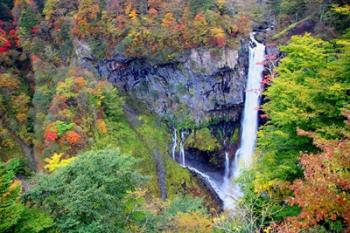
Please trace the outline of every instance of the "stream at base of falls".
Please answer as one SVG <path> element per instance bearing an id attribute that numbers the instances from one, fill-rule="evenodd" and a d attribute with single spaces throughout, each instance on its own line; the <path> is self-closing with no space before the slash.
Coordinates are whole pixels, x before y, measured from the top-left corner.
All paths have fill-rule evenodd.
<path id="1" fill-rule="evenodd" d="M 252 33 L 249 51 L 249 65 L 247 82 L 246 84 L 245 99 L 243 115 L 241 122 L 241 144 L 235 155 L 231 155 L 227 152 L 225 152 L 225 171 L 219 171 L 207 165 L 186 157 L 184 147 L 186 133 L 183 131 L 180 132 L 180 141 L 179 145 L 180 151 L 178 160 L 181 165 L 205 179 L 222 201 L 224 210 L 233 211 L 235 208 L 236 202 L 242 195 L 240 188 L 234 181 L 241 173 L 241 172 L 252 164 L 254 151 L 256 142 L 258 123 L 258 113 L 260 101 L 262 74 L 264 68 L 262 63 L 265 59 L 265 46 L 261 43 L 257 42 L 254 37 L 254 33 Z M 177 144 L 177 133 L 174 129 L 172 152 L 173 159 L 175 159 Z"/>

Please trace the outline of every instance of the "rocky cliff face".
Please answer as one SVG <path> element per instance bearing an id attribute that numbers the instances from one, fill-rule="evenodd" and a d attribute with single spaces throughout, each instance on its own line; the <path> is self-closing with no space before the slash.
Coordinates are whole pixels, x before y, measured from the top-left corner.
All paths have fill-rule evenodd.
<path id="1" fill-rule="evenodd" d="M 212 50 L 204 49 L 193 49 L 176 62 L 158 65 L 152 64 L 146 60 L 125 58 L 119 55 L 115 56 L 111 59 L 100 61 L 97 66 L 100 75 L 106 78 L 110 81 L 129 94 L 144 102 L 150 110 L 178 124 L 189 122 L 198 125 L 214 120 L 217 122 L 224 119 L 231 121 L 239 121 L 241 111 L 244 100 L 244 92 L 248 62 L 248 42 L 242 41 L 240 46 L 237 50 L 231 49 Z"/>

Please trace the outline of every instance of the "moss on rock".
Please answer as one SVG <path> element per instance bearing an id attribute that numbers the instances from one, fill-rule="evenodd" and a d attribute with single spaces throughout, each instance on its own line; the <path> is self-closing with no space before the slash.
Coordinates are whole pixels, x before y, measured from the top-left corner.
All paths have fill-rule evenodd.
<path id="1" fill-rule="evenodd" d="M 219 149 L 220 145 L 215 137 L 213 136 L 208 128 L 203 128 L 198 130 L 197 130 L 190 134 L 190 135 L 186 140 L 186 146 L 200 150 L 200 151 L 211 152 L 216 150 Z"/>

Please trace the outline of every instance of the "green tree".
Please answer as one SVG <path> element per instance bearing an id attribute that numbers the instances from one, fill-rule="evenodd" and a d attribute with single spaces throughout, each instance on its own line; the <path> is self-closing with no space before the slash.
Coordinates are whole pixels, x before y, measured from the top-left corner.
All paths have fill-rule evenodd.
<path id="1" fill-rule="evenodd" d="M 346 118 L 343 114 L 348 105 L 350 98 L 348 94 L 350 89 L 350 49 L 349 36 L 347 35 L 340 39 L 330 42 L 315 38 L 310 35 L 292 37 L 288 45 L 280 47 L 282 51 L 286 54 L 276 70 L 277 76 L 265 93 L 267 101 L 263 108 L 269 118 L 269 122 L 259 129 L 257 152 L 258 156 L 252 169 L 244 175 L 246 179 L 241 178 L 244 194 L 243 202 L 247 205 L 251 204 L 250 200 L 258 200 L 253 204 L 254 217 L 262 216 L 264 206 L 271 206 L 272 210 L 264 221 L 264 225 L 280 221 L 288 215 L 292 219 L 299 219 L 305 216 L 303 207 L 307 205 L 307 210 L 310 210 L 311 202 L 289 202 L 294 190 L 290 186 L 295 179 L 302 179 L 308 167 L 300 165 L 300 156 L 304 153 L 310 153 L 317 154 L 320 149 L 313 145 L 311 138 L 301 132 L 308 132 L 321 140 L 340 140 L 349 134 L 346 130 Z M 306 197 L 303 193 L 298 199 Z M 324 201 L 319 206 L 327 205 Z M 309 166 L 317 166 L 317 164 L 310 164 Z M 335 188 L 336 183 L 330 185 Z M 310 195 L 311 199 L 314 200 L 314 196 Z"/>
<path id="2" fill-rule="evenodd" d="M 15 171 L 13 168 L 16 161 L 12 160 L 5 164 L 5 163 L 0 162 L 0 232 L 31 233 L 36 233 L 43 232 L 50 228 L 53 224 L 53 221 L 50 217 L 38 210 L 28 208 L 21 202 L 20 197 L 21 186 L 18 181 L 15 181 Z"/>
<path id="3" fill-rule="evenodd" d="M 82 154 L 68 165 L 57 170 L 47 176 L 39 176 L 35 183 L 36 185 L 26 193 L 25 198 L 27 200 L 35 206 L 43 209 L 51 213 L 55 220 L 58 229 L 63 232 L 129 232 L 126 228 L 136 221 L 142 220 L 143 216 L 143 212 L 138 210 L 137 204 L 138 202 L 130 197 L 130 193 L 134 191 L 144 179 L 134 168 L 136 160 L 129 156 L 121 155 L 118 150 L 108 150 L 90 151 Z"/>
<path id="4" fill-rule="evenodd" d="M 320 39 L 316 39 L 309 35 L 293 37 L 288 45 L 281 48 L 287 55 L 282 61 L 276 70 L 279 75 L 273 81 L 272 86 L 264 93 L 269 101 L 262 107 L 271 120 L 259 131 L 258 148 L 258 153 L 264 154 L 256 165 L 256 178 L 254 182 L 256 191 L 273 190 L 276 184 L 286 181 L 291 181 L 303 175 L 298 164 L 298 159 L 301 151 L 315 151 L 316 149 L 309 138 L 297 135 L 297 129 L 301 129 L 314 132 L 321 137 L 328 138 L 339 138 L 344 127 L 344 118 L 342 114 L 342 110 L 350 100 L 348 93 L 350 86 L 349 73 L 349 47 L 348 42 L 340 41 L 333 45 Z"/>

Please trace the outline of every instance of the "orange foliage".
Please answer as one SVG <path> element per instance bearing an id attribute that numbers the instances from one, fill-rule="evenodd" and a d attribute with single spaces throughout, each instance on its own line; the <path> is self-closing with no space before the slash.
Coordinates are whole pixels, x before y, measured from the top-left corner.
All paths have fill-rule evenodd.
<path id="1" fill-rule="evenodd" d="M 346 139 L 342 141 L 327 141 L 315 138 L 316 145 L 324 151 L 320 154 L 305 154 L 301 157 L 300 161 L 304 169 L 304 180 L 295 180 L 291 188 L 294 192 L 295 197 L 292 197 L 288 200 L 290 204 L 300 206 L 302 210 L 298 217 L 289 217 L 286 222 L 279 226 L 277 230 L 284 233 L 289 233 L 299 232 L 304 229 L 311 227 L 327 220 L 334 221 L 338 219 L 343 221 L 347 226 L 347 232 L 350 232 L 350 139 Z M 299 134 L 311 137 L 314 137 L 313 133 L 301 131 L 299 129 Z"/>
<path id="2" fill-rule="evenodd" d="M 65 139 L 69 144 L 74 145 L 78 144 L 81 140 L 81 135 L 75 131 L 71 131 L 73 130 L 66 132 L 64 137 Z"/>
<path id="3" fill-rule="evenodd" d="M 78 88 L 82 88 L 86 86 L 86 79 L 85 81 L 84 77 L 77 77 L 74 79 L 74 83 Z"/>
<path id="4" fill-rule="evenodd" d="M 80 1 L 78 11 L 73 17 L 75 23 L 73 28 L 72 30 L 73 34 L 75 34 L 84 38 L 93 34 L 97 33 L 97 29 L 95 24 L 94 23 L 95 19 L 96 21 L 99 13 L 100 13 L 100 9 L 99 5 L 96 1 L 92 0 L 83 0 L 85 1 Z"/>
<path id="5" fill-rule="evenodd" d="M 173 14 L 171 13 L 166 13 L 163 18 L 162 21 L 162 26 L 169 28 L 173 26 L 176 22 L 176 19 L 175 19 Z"/>
<path id="6" fill-rule="evenodd" d="M 131 12 L 129 14 L 130 19 L 132 20 L 136 20 L 138 15 L 136 11 L 135 10 L 131 10 Z"/>
<path id="7" fill-rule="evenodd" d="M 98 119 L 97 122 L 97 127 L 99 132 L 103 133 L 107 133 L 108 131 L 105 121 L 102 119 Z"/>

